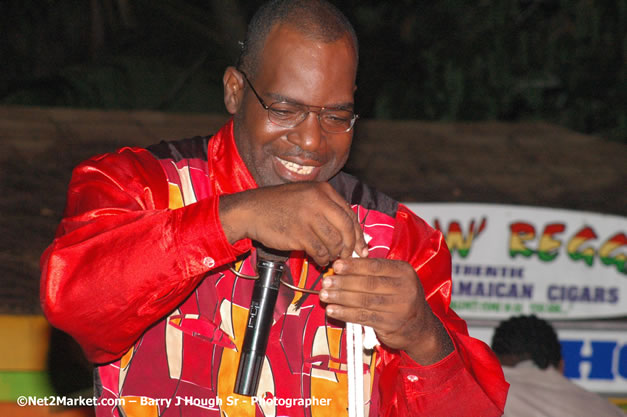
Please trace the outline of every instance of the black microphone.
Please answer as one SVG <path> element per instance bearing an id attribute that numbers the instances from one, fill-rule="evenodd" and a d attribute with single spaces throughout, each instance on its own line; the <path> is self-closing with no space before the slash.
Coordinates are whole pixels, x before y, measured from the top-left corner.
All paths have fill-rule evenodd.
<path id="1" fill-rule="evenodd" d="M 234 392 L 241 395 L 254 396 L 257 391 L 270 331 L 273 323 L 273 314 L 277 299 L 281 279 L 286 267 L 288 253 L 267 248 L 260 245 L 257 248 L 257 269 L 259 277 L 255 282 L 248 317 L 246 330 L 241 352 Z"/>

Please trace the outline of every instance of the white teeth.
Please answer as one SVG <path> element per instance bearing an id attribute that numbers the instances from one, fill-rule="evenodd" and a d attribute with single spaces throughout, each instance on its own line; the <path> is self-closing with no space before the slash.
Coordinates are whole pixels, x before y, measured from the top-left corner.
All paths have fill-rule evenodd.
<path id="1" fill-rule="evenodd" d="M 306 166 L 283 160 L 279 158 L 278 158 L 281 163 L 290 171 L 296 173 L 300 175 L 307 175 L 313 172 L 313 171 L 315 167 L 313 166 Z"/>

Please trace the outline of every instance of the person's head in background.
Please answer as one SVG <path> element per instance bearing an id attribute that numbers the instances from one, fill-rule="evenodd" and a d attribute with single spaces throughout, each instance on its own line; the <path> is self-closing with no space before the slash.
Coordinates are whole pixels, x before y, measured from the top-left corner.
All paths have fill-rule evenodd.
<path id="1" fill-rule="evenodd" d="M 502 366 L 512 367 L 523 361 L 530 360 L 540 369 L 545 369 L 550 366 L 555 368 L 562 372 L 563 364 L 560 344 L 556 332 L 550 323 L 533 315 L 522 315 L 513 317 L 501 322 L 493 334 L 491 347 L 501 362 Z"/>

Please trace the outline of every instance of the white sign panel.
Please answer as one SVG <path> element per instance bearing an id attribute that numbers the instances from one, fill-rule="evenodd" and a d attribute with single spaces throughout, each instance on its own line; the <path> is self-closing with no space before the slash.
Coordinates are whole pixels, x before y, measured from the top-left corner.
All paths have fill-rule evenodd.
<path id="1" fill-rule="evenodd" d="M 627 217 L 593 213 L 532 207 L 480 204 L 432 203 L 408 203 L 408 207 L 434 227 L 443 232 L 452 255 L 453 273 L 452 304 L 454 310 L 464 318 L 501 319 L 520 314 L 534 314 L 551 319 L 586 319 L 627 315 Z"/>
<path id="2" fill-rule="evenodd" d="M 562 347 L 562 356 L 565 364 L 564 375 L 579 385 L 590 391 L 614 395 L 627 395 L 627 332 L 623 330 L 560 329 L 555 328 Z M 493 328 L 469 326 L 470 335 L 490 345 L 493 332 Z"/>

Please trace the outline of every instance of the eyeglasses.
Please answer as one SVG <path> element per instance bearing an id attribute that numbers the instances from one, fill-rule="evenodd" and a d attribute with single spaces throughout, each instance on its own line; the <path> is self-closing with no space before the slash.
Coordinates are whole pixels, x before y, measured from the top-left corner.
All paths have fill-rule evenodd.
<path id="1" fill-rule="evenodd" d="M 267 112 L 269 121 L 279 126 L 289 128 L 296 127 L 306 119 L 309 113 L 316 113 L 319 122 L 322 129 L 328 133 L 345 133 L 350 131 L 353 127 L 356 120 L 359 116 L 352 111 L 344 109 L 319 107 L 299 104 L 281 101 L 267 105 L 257 92 L 248 78 L 243 71 L 237 70 L 242 73 L 248 84 L 260 103 Z"/>

